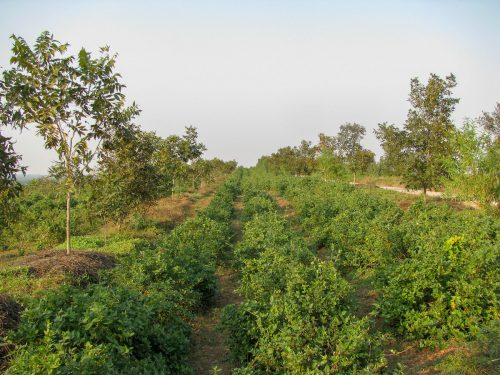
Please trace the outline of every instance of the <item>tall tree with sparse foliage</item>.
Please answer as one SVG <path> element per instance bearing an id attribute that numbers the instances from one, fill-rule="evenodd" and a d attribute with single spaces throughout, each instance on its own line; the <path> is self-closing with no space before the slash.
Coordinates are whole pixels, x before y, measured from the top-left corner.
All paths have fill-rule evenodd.
<path id="1" fill-rule="evenodd" d="M 182 181 L 186 181 L 190 176 L 192 170 L 191 165 L 197 160 L 199 160 L 206 148 L 204 144 L 198 141 L 198 133 L 196 127 L 190 126 L 185 128 L 185 134 L 181 136 L 176 135 L 172 135 L 160 141 L 156 155 L 156 160 L 162 175 L 161 183 L 163 192 L 170 191 L 173 197 L 175 185 Z"/>
<path id="2" fill-rule="evenodd" d="M 500 103 L 496 103 L 494 110 L 490 113 L 484 112 L 480 119 L 482 125 L 486 132 L 487 132 L 492 136 L 493 140 L 497 142 L 500 138 Z"/>
<path id="3" fill-rule="evenodd" d="M 361 149 L 362 147 L 360 143 L 366 133 L 366 129 L 362 126 L 356 123 L 347 123 L 340 126 L 340 130 L 335 138 L 335 148 L 338 155 L 342 159 L 347 162 L 354 157 L 355 153 Z"/>
<path id="4" fill-rule="evenodd" d="M 452 96 L 452 90 L 456 85 L 455 75 L 451 74 L 444 79 L 432 73 L 426 85 L 422 84 L 418 78 L 412 78 L 409 99 L 411 105 L 404 128 L 405 133 L 403 148 L 405 163 L 405 169 L 403 173 L 403 179 L 407 187 L 422 189 L 425 195 L 427 190 L 442 186 L 443 180 L 448 177 L 446 162 L 453 154 L 451 139 L 455 127 L 452 121 L 451 116 L 459 99 Z"/>
<path id="5" fill-rule="evenodd" d="M 369 164 L 374 162 L 374 153 L 363 148 L 361 144 L 361 141 L 366 133 L 366 130 L 363 126 L 356 123 L 347 123 L 340 126 L 340 130 L 335 138 L 335 153 L 341 158 L 353 175 L 353 182 L 356 183 L 356 173 L 366 171 Z"/>
<path id="6" fill-rule="evenodd" d="M 124 87 L 119 74 L 115 72 L 116 55 L 110 55 L 108 47 L 101 48 L 99 57 L 93 58 L 89 52 L 82 48 L 76 57 L 68 54 L 68 44 L 59 42 L 48 32 L 42 32 L 32 48 L 22 37 L 12 36 L 13 44 L 11 61 L 12 69 L 4 71 L 0 88 L 3 102 L 2 106 L 7 109 L 8 117 L 5 121 L 14 127 L 35 127 L 38 135 L 42 136 L 45 142 L 45 148 L 57 151 L 58 161 L 53 170 L 65 178 L 66 186 L 66 235 L 67 253 L 70 253 L 70 207 L 71 195 L 74 191 L 77 177 L 89 170 L 91 162 L 101 149 L 101 142 L 111 137 L 114 132 L 130 122 L 139 112 L 135 103 L 126 108 L 125 95 L 121 92 Z"/>

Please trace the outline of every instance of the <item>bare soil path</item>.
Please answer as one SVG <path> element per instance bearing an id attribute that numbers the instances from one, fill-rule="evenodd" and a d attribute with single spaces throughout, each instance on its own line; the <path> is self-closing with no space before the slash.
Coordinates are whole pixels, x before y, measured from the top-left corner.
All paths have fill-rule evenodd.
<path id="1" fill-rule="evenodd" d="M 223 375 L 230 375 L 233 368 L 233 366 L 229 359 L 229 350 L 225 343 L 226 337 L 224 333 L 217 329 L 217 327 L 220 321 L 222 308 L 229 304 L 239 303 L 240 299 L 234 292 L 237 286 L 236 276 L 234 271 L 226 269 L 220 269 L 217 275 L 219 283 L 219 293 L 212 309 L 197 317 L 193 325 L 192 347 L 191 354 L 191 361 L 195 374 L 200 375 L 214 374 Z"/>
<path id="2" fill-rule="evenodd" d="M 377 188 L 403 193 L 414 195 L 422 195 L 423 191 L 422 190 L 418 190 L 408 189 L 403 187 L 387 186 L 380 185 L 376 185 Z M 427 190 L 426 195 L 432 197 L 443 197 L 443 192 L 433 191 L 428 191 Z"/>
<path id="3" fill-rule="evenodd" d="M 235 291 L 238 286 L 237 272 L 229 267 L 220 267 L 217 272 L 219 291 L 217 295 L 212 308 L 197 317 L 193 324 L 193 331 L 191 353 L 191 364 L 196 375 L 206 375 L 210 374 L 225 375 L 230 375 L 234 367 L 229 358 L 229 349 L 226 344 L 226 334 L 217 328 L 220 322 L 221 318 L 222 309 L 229 304 L 238 304 L 242 301 Z M 241 221 L 239 220 L 242 207 L 242 203 L 240 199 L 236 199 L 235 208 L 236 213 L 235 218 L 232 223 L 234 233 L 233 244 L 237 242 L 241 239 Z"/>
<path id="4" fill-rule="evenodd" d="M 453 197 L 448 196 L 444 193 L 439 191 L 427 191 L 425 196 L 440 199 L 446 199 L 450 201 L 456 205 L 461 206 L 467 208 L 479 209 L 481 205 L 477 202 L 473 201 L 457 201 L 455 196 L 451 196 Z M 400 193 L 412 195 L 419 196 L 423 195 L 423 190 L 406 189 L 405 187 L 397 186 L 375 185 L 376 188 Z M 493 201 L 493 205 L 497 205 L 499 204 Z"/>

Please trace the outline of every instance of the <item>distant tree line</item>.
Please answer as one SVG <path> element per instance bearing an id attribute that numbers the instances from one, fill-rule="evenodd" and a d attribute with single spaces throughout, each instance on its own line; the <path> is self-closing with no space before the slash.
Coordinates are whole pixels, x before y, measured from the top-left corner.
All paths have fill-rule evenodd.
<path id="1" fill-rule="evenodd" d="M 426 85 L 417 78 L 411 80 L 409 100 L 410 108 L 405 122 L 401 128 L 393 124 L 380 123 L 374 131 L 384 153 L 378 162 L 375 161 L 375 154 L 360 144 L 367 130 L 357 123 L 342 124 L 336 136 L 319 134 L 318 144 L 303 140 L 299 146 L 281 148 L 271 155 L 260 157 L 257 167 L 276 174 L 307 175 L 315 174 L 331 179 L 347 179 L 351 176 L 354 183 L 358 174 L 373 174 L 381 176 L 400 176 L 402 181 L 407 188 L 421 189 L 425 194 L 428 190 L 445 188 L 453 194 L 466 199 L 478 200 L 488 204 L 499 200 L 500 192 L 500 112 L 500 102 L 491 113 L 485 112 L 477 119 L 466 119 L 461 128 L 456 127 L 451 117 L 459 99 L 454 97 L 452 90 L 457 85 L 455 76 L 451 74 L 443 79 L 435 74 L 431 74 Z"/>
<path id="2" fill-rule="evenodd" d="M 259 159 L 257 166 L 275 174 L 309 175 L 319 173 L 325 177 L 332 178 L 346 177 L 351 172 L 354 180 L 357 173 L 366 173 L 371 166 L 375 164 L 375 154 L 361 145 L 361 141 L 366 133 L 366 128 L 356 123 L 347 123 L 340 126 L 340 130 L 336 136 L 329 136 L 321 133 L 317 144 L 313 145 L 312 142 L 303 140 L 298 147 L 284 147 L 269 156 L 264 156 Z"/>

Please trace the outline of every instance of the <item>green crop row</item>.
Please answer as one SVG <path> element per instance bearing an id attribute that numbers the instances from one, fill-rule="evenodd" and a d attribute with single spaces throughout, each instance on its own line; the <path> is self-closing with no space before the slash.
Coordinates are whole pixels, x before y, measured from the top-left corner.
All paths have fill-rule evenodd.
<path id="1" fill-rule="evenodd" d="M 234 198 L 238 192 L 239 179 L 236 174 L 218 190 L 210 205 L 196 217 L 188 220 L 174 229 L 170 234 L 152 243 L 142 242 L 135 245 L 131 252 L 121 255 L 117 267 L 103 276 L 100 283 L 81 288 L 66 286 L 47 292 L 40 298 L 29 301 L 23 314 L 18 329 L 8 336 L 7 341 L 15 345 L 7 374 L 43 373 L 74 374 L 134 374 L 139 373 L 186 374 L 193 373 L 187 361 L 191 329 L 189 323 L 196 312 L 208 305 L 216 292 L 217 286 L 215 274 L 216 265 L 229 249 Z"/>
<path id="2" fill-rule="evenodd" d="M 311 241 L 319 248 L 323 247 L 344 273 L 362 273 L 369 268 L 375 271 L 378 295 L 375 312 L 380 316 L 404 338 L 417 340 L 422 345 L 434 345 L 451 338 L 473 338 L 487 322 L 497 318 L 499 288 L 498 269 L 500 250 L 500 220 L 484 212 L 470 210 L 458 211 L 447 205 L 427 203 L 420 199 L 405 212 L 392 202 L 347 185 L 323 182 L 317 179 L 283 179 L 274 182 L 277 190 L 291 201 L 306 232 L 310 233 Z"/>
<path id="3" fill-rule="evenodd" d="M 291 374 L 357 373 L 363 371 L 371 371 L 383 366 L 384 360 L 376 341 L 369 333 L 369 323 L 367 319 L 357 319 L 352 312 L 352 289 L 336 269 L 333 262 L 318 260 L 300 236 L 291 229 L 272 198 L 261 190 L 262 186 L 258 183 L 254 186 L 244 179 L 242 184 L 245 206 L 242 213 L 246 221 L 242 239 L 235 248 L 235 264 L 240 267 L 241 280 L 238 292 L 244 298 L 241 304 L 227 306 L 223 312 L 222 327 L 228 332 L 228 342 L 233 359 L 240 367 L 233 373 L 240 374 Z"/>

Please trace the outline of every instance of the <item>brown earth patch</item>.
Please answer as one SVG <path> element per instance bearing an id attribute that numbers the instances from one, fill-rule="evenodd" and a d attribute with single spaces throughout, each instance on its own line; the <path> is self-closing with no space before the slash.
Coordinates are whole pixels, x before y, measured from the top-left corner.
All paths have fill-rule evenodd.
<path id="1" fill-rule="evenodd" d="M 171 230 L 188 218 L 194 216 L 197 211 L 207 207 L 211 201 L 216 190 L 221 182 L 219 182 L 206 186 L 195 192 L 188 192 L 177 194 L 172 197 L 167 197 L 161 198 L 154 204 L 145 211 L 145 218 L 154 221 L 160 227 L 165 230 Z M 104 235 L 110 235 L 122 232 L 123 228 L 118 224 L 111 222 L 107 222 L 98 232 Z"/>
<path id="2" fill-rule="evenodd" d="M 329 259 L 330 255 L 330 251 L 324 246 L 321 246 L 317 251 L 317 256 L 319 259 L 324 261 Z"/>
<path id="3" fill-rule="evenodd" d="M 9 330 L 16 328 L 19 322 L 19 316 L 21 311 L 21 307 L 14 299 L 9 296 L 5 294 L 0 294 L 0 336 L 3 336 Z"/>
<path id="4" fill-rule="evenodd" d="M 244 204 L 242 200 L 240 199 L 242 198 L 238 198 L 235 202 L 234 207 L 237 212 L 241 212 L 243 210 L 244 206 Z"/>
<path id="5" fill-rule="evenodd" d="M 232 303 L 237 304 L 241 302 L 241 298 L 234 292 L 237 287 L 236 274 L 233 270 L 219 270 L 218 275 L 219 292 L 214 302 L 214 308 L 206 313 L 199 316 L 193 323 L 193 331 L 191 355 L 191 362 L 195 374 L 200 375 L 208 375 L 216 372 L 219 375 L 230 375 L 233 367 L 229 359 L 229 350 L 226 344 L 226 334 L 217 329 L 221 316 L 221 309 L 225 306 Z"/>
<path id="6" fill-rule="evenodd" d="M 195 200 L 193 197 L 186 194 L 178 195 L 173 198 L 162 198 L 153 206 L 149 209 L 146 215 L 147 218 L 157 221 L 167 227 L 172 227 L 183 221 L 185 217 L 189 215 Z"/>
<path id="7" fill-rule="evenodd" d="M 368 286 L 366 285 L 362 285 L 356 289 L 356 300 L 358 304 L 358 308 L 356 309 L 355 313 L 358 318 L 362 318 L 369 315 L 372 311 L 375 303 L 378 296 L 377 292 Z M 380 322 L 376 322 L 378 327 L 382 322 L 381 319 Z"/>
<path id="8" fill-rule="evenodd" d="M 189 194 L 187 193 L 174 196 L 174 198 L 161 198 L 154 206 L 150 207 L 146 214 L 146 218 L 150 219 L 160 224 L 161 227 L 168 230 L 173 228 L 188 218 L 194 216 L 198 210 L 201 210 L 207 207 L 210 203 L 213 197 L 214 189 L 206 189 L 197 193 Z"/>
<path id="9" fill-rule="evenodd" d="M 273 197 L 277 203 L 280 210 L 284 217 L 288 220 L 290 224 L 292 229 L 303 237 L 303 238 L 307 240 L 308 236 L 303 229 L 299 218 L 297 215 L 291 202 L 284 198 L 276 192 L 270 192 Z"/>
<path id="10" fill-rule="evenodd" d="M 456 347 L 450 347 L 443 349 L 431 349 L 427 348 L 423 349 L 418 349 L 415 344 L 401 342 L 393 344 L 398 348 L 395 352 L 386 352 L 385 354 L 388 360 L 389 369 L 394 369 L 399 362 L 403 367 L 405 375 L 414 375 L 443 374 L 444 372 L 435 367 L 439 362 L 439 361 L 449 354 L 455 351 Z"/>
<path id="11" fill-rule="evenodd" d="M 50 250 L 24 257 L 19 263 L 19 265 L 28 267 L 29 272 L 33 275 L 39 277 L 51 274 L 70 274 L 75 277 L 89 277 L 93 280 L 97 280 L 98 276 L 98 271 L 105 269 L 109 269 L 115 266 L 115 258 L 111 255 L 100 252 L 88 251 L 71 251 L 69 255 L 64 251 L 58 250 Z"/>
<path id="12" fill-rule="evenodd" d="M 275 198 L 278 205 L 281 209 L 285 209 L 289 208 L 290 204 L 287 200 L 282 197 L 278 195 L 275 195 Z"/>
<path id="13" fill-rule="evenodd" d="M 187 217 L 194 216 L 196 211 L 207 207 L 211 201 L 215 190 L 218 184 L 214 184 L 205 186 L 194 192 L 187 193 L 183 193 L 169 197 L 161 198 L 154 206 L 150 207 L 146 215 L 147 218 L 158 222 L 167 227 L 173 227 L 186 219 Z"/>
<path id="14" fill-rule="evenodd" d="M 234 207 L 235 213 L 233 220 L 231 222 L 232 229 L 235 234 L 232 239 L 233 244 L 234 244 L 238 242 L 242 239 L 243 229 L 243 224 L 240 219 L 242 210 L 244 209 L 244 204 L 241 198 L 241 196 L 239 196 L 235 199 L 234 203 Z"/>
<path id="15" fill-rule="evenodd" d="M 0 268 L 3 268 L 9 266 L 20 258 L 19 251 L 17 250 L 4 250 L 0 251 Z"/>
<path id="16" fill-rule="evenodd" d="M 13 349 L 12 345 L 2 342 L 1 337 L 5 336 L 9 331 L 16 328 L 19 322 L 20 317 L 21 307 L 16 301 L 9 296 L 5 294 L 0 294 L 0 372 L 6 368 L 7 362 L 7 358 L 10 352 Z"/>

